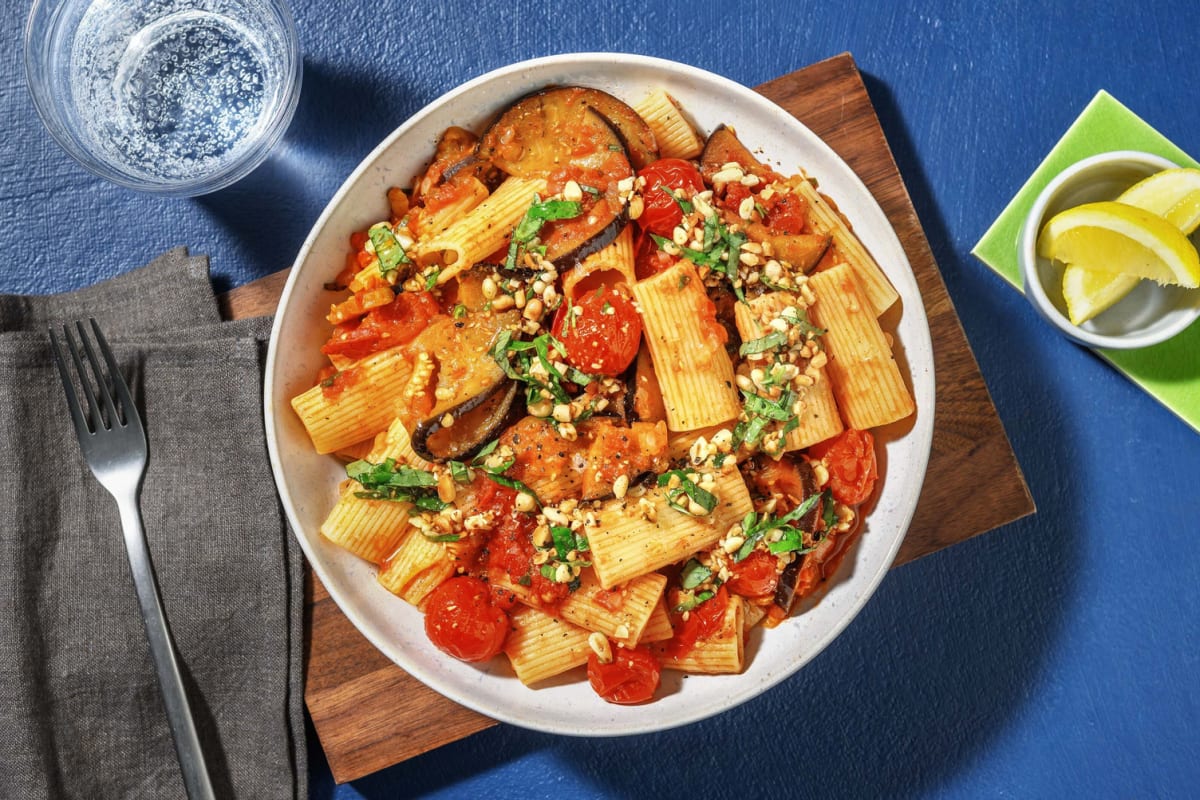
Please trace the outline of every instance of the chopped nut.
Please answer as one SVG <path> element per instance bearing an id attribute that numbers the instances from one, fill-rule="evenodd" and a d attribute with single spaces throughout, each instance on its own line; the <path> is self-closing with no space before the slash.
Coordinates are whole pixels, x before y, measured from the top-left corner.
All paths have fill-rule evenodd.
<path id="1" fill-rule="evenodd" d="M 628 490 L 630 481 L 628 475 L 622 474 L 616 478 L 613 484 L 613 490 L 614 496 L 618 499 L 624 498 Z"/>
<path id="2" fill-rule="evenodd" d="M 582 190 L 578 182 L 574 180 L 568 180 L 565 184 L 562 191 L 562 198 L 567 201 L 574 202 L 578 202 L 582 200 Z"/>
<path id="3" fill-rule="evenodd" d="M 443 502 L 450 503 L 454 501 L 456 497 L 456 488 L 454 480 L 449 472 L 444 472 L 439 476 L 437 487 L 439 499 Z"/>
<path id="4" fill-rule="evenodd" d="M 610 646 L 606 636 L 599 632 L 592 632 L 588 638 L 588 644 L 590 648 L 596 655 L 600 663 L 605 664 L 611 663 L 613 658 Z"/>
<path id="5" fill-rule="evenodd" d="M 536 508 L 536 502 L 533 496 L 526 492 L 518 492 L 515 501 L 515 506 L 518 511 L 523 512 L 533 512 Z"/>

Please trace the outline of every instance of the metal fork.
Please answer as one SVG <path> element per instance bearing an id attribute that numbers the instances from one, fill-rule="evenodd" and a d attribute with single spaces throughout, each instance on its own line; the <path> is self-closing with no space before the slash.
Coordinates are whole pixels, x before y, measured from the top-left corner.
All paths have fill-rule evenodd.
<path id="1" fill-rule="evenodd" d="M 138 496 L 147 461 L 147 443 L 141 419 L 107 342 L 94 318 L 89 321 L 97 344 L 107 366 L 106 375 L 81 320 L 74 323 L 91 375 L 90 379 L 69 325 L 63 325 L 63 334 L 87 401 L 86 413 L 75 390 L 65 353 L 53 329 L 48 330 L 75 429 L 86 462 L 99 482 L 117 501 L 131 570 L 187 793 L 191 800 L 215 798 L 160 601 L 138 505 Z"/>

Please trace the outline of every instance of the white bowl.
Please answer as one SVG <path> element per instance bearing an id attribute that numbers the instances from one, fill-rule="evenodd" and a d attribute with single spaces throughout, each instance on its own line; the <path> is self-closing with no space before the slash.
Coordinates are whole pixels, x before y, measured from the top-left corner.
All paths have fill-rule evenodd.
<path id="1" fill-rule="evenodd" d="M 1043 225 L 1059 212 L 1085 203 L 1114 200 L 1124 191 L 1147 176 L 1179 166 L 1160 156 L 1138 151 L 1114 151 L 1093 156 L 1075 163 L 1058 174 L 1039 194 L 1025 220 L 1018 240 L 1018 258 L 1026 296 L 1039 314 L 1067 337 L 1081 344 L 1104 349 L 1132 349 L 1146 347 L 1169 339 L 1189 326 L 1200 316 L 1200 291 L 1143 281 L 1124 298 L 1094 318 L 1078 326 L 1070 323 L 1062 293 L 1063 266 L 1037 255 L 1036 242 Z"/>
<path id="2" fill-rule="evenodd" d="M 606 53 L 557 56 L 520 63 L 486 74 L 444 95 L 403 124 L 363 161 L 331 200 L 301 250 L 285 288 L 274 324 L 266 370 L 265 407 L 269 448 L 279 491 L 292 527 L 318 577 L 347 616 L 368 639 L 399 666 L 445 696 L 493 718 L 534 729 L 572 735 L 616 735 L 655 731 L 701 719 L 750 699 L 797 671 L 834 639 L 864 605 L 890 567 L 911 520 L 925 474 L 933 430 L 934 382 L 932 348 L 921 296 L 902 247 L 883 212 L 855 174 L 826 144 L 780 108 L 738 84 L 695 68 L 653 58 Z M 842 566 L 833 586 L 814 607 L 767 632 L 756 630 L 751 638 L 748 667 L 741 675 L 680 677 L 667 671 L 658 701 L 631 708 L 609 705 L 593 694 L 581 671 L 537 690 L 522 686 L 501 657 L 481 667 L 458 662 L 440 653 L 426 640 L 420 613 L 377 585 L 374 568 L 320 537 L 318 527 L 334 502 L 344 470 L 332 457 L 317 456 L 288 401 L 311 384 L 322 359 L 318 349 L 330 331 L 322 320 L 332 300 L 321 286 L 342 268 L 349 233 L 387 216 L 386 188 L 410 185 L 433 151 L 437 136 L 450 124 L 478 127 L 511 101 L 547 84 L 586 84 L 635 102 L 654 86 L 670 91 L 705 133 L 722 123 L 732 124 L 754 153 L 763 153 L 785 174 L 804 167 L 837 202 L 898 289 L 904 309 L 896 334 L 901 361 L 910 369 L 918 413 L 902 430 L 885 435 L 884 477 L 865 532 Z"/>

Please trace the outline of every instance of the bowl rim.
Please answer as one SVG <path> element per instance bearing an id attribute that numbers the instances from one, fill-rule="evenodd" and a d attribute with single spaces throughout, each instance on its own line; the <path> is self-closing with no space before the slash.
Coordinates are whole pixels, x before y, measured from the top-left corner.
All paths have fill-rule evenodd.
<path id="1" fill-rule="evenodd" d="M 264 410 L 273 473 L 290 522 L 298 525 L 282 465 L 281 447 L 276 408 L 286 414 L 291 406 L 280 405 L 275 386 L 285 308 L 300 285 L 301 269 L 333 215 L 354 187 L 390 147 L 436 110 L 481 86 L 551 67 L 576 69 L 616 63 L 624 68 L 641 68 L 690 73 L 689 77 L 722 85 L 751 105 L 761 104 L 784 116 L 839 166 L 839 179 L 868 201 L 887 228 L 876 233 L 902 260 L 890 272 L 900 272 L 902 283 L 911 284 L 916 302 L 904 304 L 904 316 L 911 317 L 916 335 L 903 341 L 911 359 L 912 352 L 927 353 L 927 360 L 910 361 L 910 378 L 918 409 L 914 424 L 898 438 L 911 441 L 911 459 L 903 464 L 903 473 L 917 481 L 915 493 L 905 496 L 894 519 L 895 533 L 881 529 L 879 533 L 893 536 L 878 565 L 854 585 L 860 593 L 844 600 L 843 612 L 810 646 L 810 650 L 787 667 L 765 674 L 758 683 L 741 682 L 722 704 L 700 707 L 665 718 L 656 718 L 629 729 L 617 729 L 600 721 L 568 727 L 524 718 L 487 704 L 476 695 L 456 692 L 451 681 L 399 662 L 389 651 L 395 648 L 369 620 L 361 620 L 342 603 L 342 593 L 328 580 L 327 565 L 314 556 L 306 536 L 296 533 L 310 564 L 337 604 L 372 645 L 435 691 L 485 715 L 529 729 L 578 736 L 617 736 L 654 732 L 692 723 L 733 708 L 777 685 L 812 660 L 851 623 L 877 590 L 896 557 L 912 521 L 931 452 L 936 393 L 931 332 L 916 277 L 894 225 L 857 173 L 821 138 L 775 104 L 730 79 L 687 64 L 649 56 L 607 52 L 577 52 L 540 57 L 503 66 L 458 85 L 429 102 L 381 141 L 355 168 L 331 198 L 300 249 L 280 299 L 272 330 L 265 367 Z M 585 72 L 578 79 L 586 82 Z"/>
<path id="2" fill-rule="evenodd" d="M 1175 322 L 1155 330 L 1117 335 L 1096 333 L 1073 324 L 1051 300 L 1039 272 L 1036 244 L 1047 209 L 1066 185 L 1099 168 L 1123 162 L 1155 168 L 1159 171 L 1178 168 L 1182 165 L 1163 156 L 1145 151 L 1124 149 L 1098 153 L 1072 163 L 1055 175 L 1038 194 L 1026 215 L 1018 236 L 1017 253 L 1025 294 L 1039 315 L 1072 341 L 1094 348 L 1120 350 L 1139 349 L 1166 341 L 1190 326 L 1200 315 L 1200 305 L 1189 314 L 1181 314 Z"/>

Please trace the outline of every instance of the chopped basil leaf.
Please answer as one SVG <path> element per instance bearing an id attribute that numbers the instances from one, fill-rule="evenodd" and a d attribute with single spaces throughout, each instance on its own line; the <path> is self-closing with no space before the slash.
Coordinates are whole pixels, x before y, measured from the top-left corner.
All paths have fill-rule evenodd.
<path id="1" fill-rule="evenodd" d="M 734 555 L 734 562 L 741 562 L 754 550 L 756 544 L 770 531 L 779 530 L 782 535 L 778 542 L 768 544 L 768 550 L 773 553 L 792 552 L 808 552 L 803 545 L 803 531 L 791 524 L 809 512 L 823 496 L 819 493 L 811 495 L 789 512 L 777 518 L 765 513 L 760 517 L 753 512 L 747 514 L 742 523 L 742 534 L 746 540 L 742 546 Z"/>
<path id="2" fill-rule="evenodd" d="M 458 461 L 451 460 L 447 462 L 451 476 L 456 483 L 467 484 L 471 482 L 471 476 L 469 467 L 465 464 Z"/>
<path id="3" fill-rule="evenodd" d="M 834 505 L 834 499 L 830 490 L 826 489 L 823 496 L 823 520 L 826 532 L 832 532 L 837 522 L 836 511 Z"/>
<path id="4" fill-rule="evenodd" d="M 686 513 L 690 513 L 687 503 L 682 501 L 683 496 L 689 498 L 702 508 L 706 514 L 711 513 L 716 507 L 718 502 L 717 497 L 699 486 L 687 476 L 687 472 L 683 470 L 671 470 L 658 476 L 657 485 L 661 487 L 669 486 L 672 477 L 677 477 L 681 484 L 675 488 L 668 488 L 667 493 L 668 504 L 673 508 Z"/>
<path id="5" fill-rule="evenodd" d="M 759 353 L 774 349 L 783 346 L 787 344 L 787 334 L 779 331 L 775 331 L 765 336 L 743 342 L 739 349 L 739 355 L 744 357 L 749 354 Z"/>
<path id="6" fill-rule="evenodd" d="M 535 194 L 534 201 L 512 233 L 508 252 L 504 264 L 505 269 L 512 270 L 517 269 L 520 251 L 538 249 L 537 235 L 546 221 L 577 218 L 582 212 L 582 205 L 578 202 L 559 200 L 542 201 Z"/>
<path id="7" fill-rule="evenodd" d="M 386 277 L 388 273 L 398 270 L 401 264 L 411 263 L 403 247 L 387 223 L 379 223 L 368 229 L 368 236 L 374 247 L 376 255 L 380 263 L 380 272 Z"/>
<path id="8" fill-rule="evenodd" d="M 561 526 L 551 526 L 550 531 L 556 555 L 560 561 L 566 561 L 571 550 L 575 549 L 575 535 L 569 527 Z"/>
<path id="9" fill-rule="evenodd" d="M 708 590 L 693 595 L 689 592 L 684 594 L 674 608 L 675 612 L 680 613 L 692 610 L 703 603 L 715 596 L 715 592 Z"/>
<path id="10" fill-rule="evenodd" d="M 685 565 L 681 573 L 680 578 L 681 587 L 685 589 L 692 589 L 699 585 L 709 578 L 713 575 L 713 571 L 695 559 L 690 559 Z"/>
<path id="11" fill-rule="evenodd" d="M 432 542 L 442 543 L 447 542 L 455 542 L 461 540 L 461 535 L 453 533 L 449 534 L 434 535 L 426 533 L 423 530 L 422 533 L 425 539 Z"/>
<path id="12" fill-rule="evenodd" d="M 346 470 L 348 476 L 362 485 L 365 491 L 355 492 L 356 496 L 365 499 L 390 500 L 410 503 L 420 510 L 439 511 L 450 505 L 437 498 L 437 478 L 431 473 L 404 466 L 397 466 L 395 460 L 390 458 L 379 464 L 358 460 L 347 465 Z"/>
<path id="13" fill-rule="evenodd" d="M 467 316 L 468 310 L 466 306 L 460 303 L 455 305 L 452 311 L 452 316 L 456 319 L 461 319 Z"/>
<path id="14" fill-rule="evenodd" d="M 424 286 L 427 291 L 432 290 L 437 284 L 441 269 L 435 269 L 426 275 Z"/>
<path id="15" fill-rule="evenodd" d="M 687 200 L 682 197 L 682 189 L 677 191 L 665 185 L 660 183 L 655 188 L 668 194 L 684 214 L 690 214 L 694 209 L 693 203 Z"/>
<path id="16" fill-rule="evenodd" d="M 527 573 L 516 580 L 519 585 L 527 587 L 531 585 L 532 581 L 531 576 Z"/>

